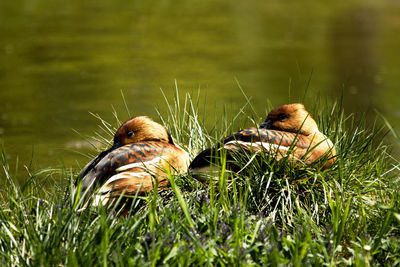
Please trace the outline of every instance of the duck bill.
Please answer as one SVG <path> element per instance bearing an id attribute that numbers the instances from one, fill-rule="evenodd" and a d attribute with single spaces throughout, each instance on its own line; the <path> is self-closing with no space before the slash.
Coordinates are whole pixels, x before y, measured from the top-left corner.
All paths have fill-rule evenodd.
<path id="1" fill-rule="evenodd" d="M 118 143 L 114 143 L 112 147 L 100 153 L 84 167 L 81 171 L 78 176 L 78 180 L 81 179 L 86 176 L 87 173 L 91 170 L 108 154 L 112 151 L 120 147 L 121 146 L 119 142 Z"/>
<path id="2" fill-rule="evenodd" d="M 268 119 L 262 123 L 259 128 L 266 129 L 271 129 L 271 121 L 272 120 Z"/>

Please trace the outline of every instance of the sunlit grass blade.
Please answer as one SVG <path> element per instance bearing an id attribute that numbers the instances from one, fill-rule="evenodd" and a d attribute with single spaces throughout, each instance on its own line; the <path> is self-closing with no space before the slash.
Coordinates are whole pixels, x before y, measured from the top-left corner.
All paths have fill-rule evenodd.
<path id="1" fill-rule="evenodd" d="M 113 205 L 92 207 L 92 197 L 82 195 L 79 182 L 75 184 L 77 170 L 59 170 L 51 168 L 35 171 L 27 163 L 25 183 L 18 184 L 9 168 L 7 154 L 3 148 L 1 152 L 1 177 L 4 186 L 0 189 L 0 265 L 44 265 L 64 266 L 90 265 L 186 265 L 202 266 L 227 265 L 259 266 L 272 265 L 309 265 L 322 266 L 399 264 L 400 244 L 398 237 L 399 213 L 400 164 L 387 142 L 388 134 L 396 138 L 394 130 L 386 120 L 371 120 L 365 116 L 358 117 L 344 113 L 341 98 L 336 104 L 316 98 L 314 107 L 309 107 L 322 132 L 332 140 L 337 151 L 337 161 L 331 169 L 322 170 L 316 163 L 309 166 L 297 166 L 287 157 L 277 161 L 276 154 L 267 152 L 249 153 L 243 150 L 236 154 L 217 153 L 212 175 L 203 184 L 189 175 L 168 175 L 170 187 L 159 188 L 155 179 L 153 191 L 143 196 L 135 195 L 116 198 Z M 221 107 L 220 112 L 206 110 L 200 92 L 193 96 L 180 94 L 175 83 L 176 91 L 172 98 L 165 94 L 166 107 L 158 109 L 159 119 L 170 132 L 176 143 L 189 151 L 191 160 L 202 150 L 215 144 L 225 136 L 243 127 L 252 127 L 260 122 L 249 97 L 244 94 L 244 106 L 233 113 Z M 100 128 L 92 139 L 95 151 L 109 145 L 119 122 L 118 116 L 114 110 L 115 123 L 109 123 L 97 116 Z M 54 185 L 52 176 L 66 183 L 60 187 Z M 232 166 L 237 166 L 240 172 L 232 172 Z M 129 114 L 128 106 L 124 98 L 124 104 Z M 126 199 L 131 204 L 123 204 Z"/>

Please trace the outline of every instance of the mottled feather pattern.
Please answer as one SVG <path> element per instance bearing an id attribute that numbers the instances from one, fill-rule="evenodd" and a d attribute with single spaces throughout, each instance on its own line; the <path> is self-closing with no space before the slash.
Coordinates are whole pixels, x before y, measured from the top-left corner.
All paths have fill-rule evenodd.
<path id="1" fill-rule="evenodd" d="M 292 146 L 297 148 L 306 149 L 308 148 L 310 144 L 306 142 L 304 137 L 296 133 L 286 132 L 275 130 L 269 130 L 257 128 L 250 128 L 239 131 L 228 137 L 224 138 L 221 142 L 217 144 L 212 148 L 207 149 L 201 152 L 192 162 L 189 168 L 200 167 L 206 166 L 211 162 L 215 162 L 216 158 L 216 151 L 220 149 L 222 145 L 229 143 L 230 145 L 223 147 L 229 150 L 238 151 L 239 146 L 243 149 L 247 150 L 251 147 L 257 150 L 256 147 L 251 145 L 258 142 L 262 142 L 277 145 L 277 148 L 282 147 L 288 147 Z M 248 146 L 240 145 L 247 142 Z"/>
<path id="2" fill-rule="evenodd" d="M 230 141 L 236 140 L 240 141 L 251 142 L 265 142 L 287 147 L 294 145 L 294 141 L 297 147 L 303 148 L 307 148 L 310 144 L 307 144 L 305 138 L 301 135 L 296 134 L 298 133 L 287 132 L 275 130 L 271 130 L 256 128 L 250 128 L 248 129 L 242 130 L 229 137 L 225 138 L 222 142 L 224 144 Z"/>
<path id="3" fill-rule="evenodd" d="M 129 144 L 121 147 L 110 152 L 102 159 L 99 162 L 87 175 L 82 183 L 83 190 L 84 189 L 92 184 L 94 179 L 96 179 L 94 185 L 99 184 L 103 184 L 108 178 L 117 173 L 117 169 L 122 166 L 132 163 L 141 163 L 145 164 L 155 158 L 168 153 L 175 153 L 175 146 L 167 143 L 163 143 L 155 141 L 149 141 L 145 142 L 141 142 Z"/>

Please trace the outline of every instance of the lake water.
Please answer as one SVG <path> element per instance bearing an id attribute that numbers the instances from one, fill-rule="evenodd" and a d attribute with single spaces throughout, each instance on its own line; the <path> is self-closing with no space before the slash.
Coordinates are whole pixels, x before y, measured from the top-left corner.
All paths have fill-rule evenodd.
<path id="1" fill-rule="evenodd" d="M 74 129 L 85 135 L 91 135 L 99 123 L 88 112 L 98 113 L 106 120 L 113 121 L 113 105 L 123 120 L 128 119 L 121 95 L 122 90 L 132 114 L 157 117 L 155 107 L 166 108 L 160 89 L 172 99 L 176 79 L 181 94 L 200 91 L 202 96 L 206 96 L 209 107 L 228 105 L 232 111 L 242 106 L 245 100 L 237 84 L 236 79 L 250 98 L 258 114 L 264 115 L 268 101 L 275 106 L 286 103 L 299 101 L 308 87 L 308 105 L 312 105 L 313 95 L 318 94 L 333 100 L 344 94 L 344 106 L 347 113 L 377 109 L 399 130 L 400 122 L 400 0 L 367 1 L 253 1 L 204 0 L 178 1 L 134 1 L 130 0 L 102 1 L 19 0 L 0 2 L 0 138 L 6 149 L 10 164 L 14 166 L 18 158 L 20 167 L 31 164 L 36 169 L 62 166 L 76 168 L 85 164 L 88 159 L 79 154 L 90 151 Z"/>

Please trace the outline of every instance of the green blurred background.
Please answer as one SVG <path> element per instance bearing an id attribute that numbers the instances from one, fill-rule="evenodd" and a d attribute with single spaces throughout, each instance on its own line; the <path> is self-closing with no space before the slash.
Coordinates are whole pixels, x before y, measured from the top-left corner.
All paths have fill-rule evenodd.
<path id="1" fill-rule="evenodd" d="M 246 102 L 235 80 L 239 81 L 260 116 L 265 116 L 268 101 L 274 106 L 301 100 L 306 87 L 311 101 L 317 93 L 334 101 L 343 93 L 346 113 L 379 110 L 398 129 L 400 120 L 400 0 L 366 1 L 267 1 L 195 0 L 183 1 L 83 0 L 75 1 L 45 0 L 0 1 L 0 137 L 7 151 L 9 163 L 14 166 L 18 158 L 20 166 L 32 164 L 35 169 L 58 166 L 78 168 L 89 160 L 80 154 L 90 151 L 89 147 L 73 129 L 85 135 L 91 135 L 99 122 L 87 112 L 99 113 L 104 119 L 113 122 L 112 105 L 124 120 L 128 118 L 121 95 L 122 90 L 133 115 L 147 115 L 158 119 L 155 107 L 166 108 L 160 88 L 172 101 L 176 79 L 181 94 L 200 91 L 210 107 L 227 105 L 229 110 L 237 110 Z"/>

